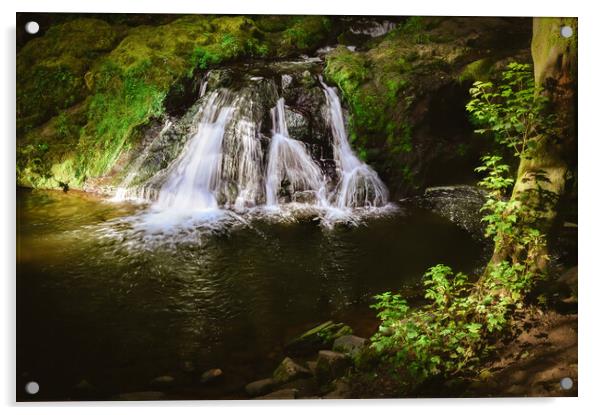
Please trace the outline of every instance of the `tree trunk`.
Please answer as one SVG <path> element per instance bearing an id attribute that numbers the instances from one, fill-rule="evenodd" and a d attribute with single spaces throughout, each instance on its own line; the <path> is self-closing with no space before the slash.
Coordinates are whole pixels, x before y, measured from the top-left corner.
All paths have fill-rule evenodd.
<path id="1" fill-rule="evenodd" d="M 543 234 L 548 234 L 557 218 L 558 203 L 564 193 L 566 180 L 577 173 L 569 169 L 576 165 L 577 143 L 576 131 L 577 51 L 577 18 L 533 18 L 532 54 L 534 65 L 535 84 L 542 88 L 549 100 L 548 111 L 557 117 L 555 135 L 537 138 L 537 145 L 529 159 L 521 158 L 512 195 L 513 200 L 522 200 L 528 191 L 529 202 L 544 206 L 538 228 Z M 496 244 L 490 266 L 494 266 L 502 261 L 511 259 L 513 255 L 513 247 Z M 537 268 L 541 271 L 545 271 L 547 264 L 547 251 L 545 247 L 537 262 Z M 573 34 L 569 37 L 562 36 L 561 28 L 565 26 L 571 27 Z M 546 181 L 536 179 L 545 175 Z"/>

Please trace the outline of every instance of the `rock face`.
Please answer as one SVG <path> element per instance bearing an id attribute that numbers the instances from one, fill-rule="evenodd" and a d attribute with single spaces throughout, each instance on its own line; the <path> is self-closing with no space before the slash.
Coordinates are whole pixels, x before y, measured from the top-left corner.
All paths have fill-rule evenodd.
<path id="1" fill-rule="evenodd" d="M 326 56 L 325 76 L 327 80 L 339 86 L 350 111 L 350 136 L 355 147 L 377 171 L 394 195 L 416 194 L 432 183 L 448 183 L 467 177 L 473 178 L 472 170 L 479 162 L 483 140 L 472 140 L 472 127 L 464 107 L 469 98 L 468 89 L 474 80 L 486 81 L 496 76 L 509 61 L 528 62 L 531 31 L 531 19 L 431 17 L 411 17 L 388 34 L 356 51 L 340 45 Z"/>
<path id="2" fill-rule="evenodd" d="M 349 357 L 342 353 L 326 350 L 322 350 L 319 352 L 315 372 L 315 376 L 319 383 L 324 384 L 344 375 L 347 370 L 351 365 L 351 361 Z"/>
<path id="3" fill-rule="evenodd" d="M 274 372 L 273 375 L 273 379 L 276 384 L 283 384 L 299 379 L 306 377 L 310 377 L 311 373 L 308 369 L 300 365 L 287 356 Z"/>
<path id="4" fill-rule="evenodd" d="M 334 341 L 333 348 L 334 351 L 343 353 L 348 354 L 352 357 L 356 356 L 365 347 L 367 343 L 367 339 L 352 335 L 346 335 L 340 337 Z"/>
<path id="5" fill-rule="evenodd" d="M 285 346 L 286 350 L 295 353 L 307 353 L 321 349 L 330 348 L 336 339 L 344 335 L 351 334 L 352 330 L 350 327 L 342 323 L 335 323 L 332 321 L 328 321 L 311 329 L 292 340 Z"/>

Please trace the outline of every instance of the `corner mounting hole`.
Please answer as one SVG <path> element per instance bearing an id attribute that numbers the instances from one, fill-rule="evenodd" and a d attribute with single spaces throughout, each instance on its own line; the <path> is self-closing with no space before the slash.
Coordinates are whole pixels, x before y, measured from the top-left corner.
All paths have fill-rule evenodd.
<path id="1" fill-rule="evenodd" d="M 568 390 L 572 389 L 573 385 L 573 382 L 571 378 L 567 377 L 566 377 L 562 379 L 561 378 L 560 385 L 563 390 Z"/>
<path id="2" fill-rule="evenodd" d="M 34 21 L 30 21 L 25 24 L 25 29 L 27 33 L 31 34 L 35 34 L 39 31 L 40 27 L 38 23 Z"/>
<path id="3" fill-rule="evenodd" d="M 561 34 L 564 38 L 568 38 L 572 36 L 573 34 L 573 29 L 569 26 L 562 26 L 560 30 Z"/>
<path id="4" fill-rule="evenodd" d="M 34 395 L 38 393 L 40 388 L 38 383 L 34 381 L 30 381 L 32 382 L 28 382 L 25 386 L 25 390 L 28 394 L 33 395 Z"/>

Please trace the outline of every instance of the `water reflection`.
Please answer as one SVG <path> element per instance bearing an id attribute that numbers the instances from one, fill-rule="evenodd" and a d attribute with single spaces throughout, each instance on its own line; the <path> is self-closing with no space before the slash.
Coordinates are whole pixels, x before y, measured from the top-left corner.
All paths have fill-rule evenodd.
<path id="1" fill-rule="evenodd" d="M 84 378 L 107 394 L 148 388 L 149 379 L 168 373 L 177 374 L 185 361 L 202 370 L 219 366 L 240 384 L 267 374 L 273 367 L 267 356 L 278 358 L 283 342 L 301 328 L 332 318 L 354 324 L 354 316 L 367 313 L 372 294 L 414 285 L 428 266 L 443 262 L 468 273 L 480 260 L 480 247 L 464 232 L 444 220 L 423 211 L 398 211 L 379 217 L 366 218 L 359 227 L 337 226 L 328 230 L 312 219 L 278 221 L 249 213 L 243 220 L 227 215 L 219 227 L 189 228 L 183 238 L 141 230 L 134 218 L 144 218 L 142 206 L 110 203 L 85 195 L 44 192 L 18 192 L 18 370 L 52 386 L 41 389 L 40 399 L 68 399 L 74 385 Z"/>

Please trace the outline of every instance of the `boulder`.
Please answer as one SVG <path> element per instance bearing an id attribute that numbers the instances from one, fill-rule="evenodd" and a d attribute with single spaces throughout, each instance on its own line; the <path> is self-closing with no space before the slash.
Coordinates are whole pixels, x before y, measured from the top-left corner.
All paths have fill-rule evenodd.
<path id="1" fill-rule="evenodd" d="M 367 344 L 367 339 L 353 335 L 345 335 L 336 339 L 333 344 L 333 350 L 339 352 L 347 354 L 354 358 Z"/>
<path id="2" fill-rule="evenodd" d="M 267 378 L 252 382 L 246 385 L 245 390 L 249 396 L 254 397 L 264 395 L 271 392 L 274 387 L 275 383 L 272 378 Z"/>
<path id="3" fill-rule="evenodd" d="M 273 379 L 276 384 L 282 384 L 286 383 L 302 378 L 311 376 L 311 372 L 306 368 L 300 365 L 287 356 L 274 372 Z"/>
<path id="4" fill-rule="evenodd" d="M 271 393 L 267 395 L 261 396 L 255 399 L 263 400 L 276 399 L 296 399 L 298 390 L 294 389 L 283 389 Z"/>
<path id="5" fill-rule="evenodd" d="M 206 371 L 201 375 L 201 383 L 205 384 L 207 383 L 214 382 L 217 378 L 221 377 L 223 373 L 221 369 L 217 368 L 213 368 Z"/>
<path id="6" fill-rule="evenodd" d="M 295 338 L 285 345 L 286 350 L 293 353 L 311 353 L 323 349 L 331 348 L 333 342 L 338 338 L 352 333 L 352 329 L 348 326 L 342 323 L 335 323 L 332 321 L 328 321 L 309 330 Z"/>
<path id="7" fill-rule="evenodd" d="M 344 375 L 349 367 L 351 366 L 351 360 L 347 355 L 329 350 L 320 350 L 315 370 L 315 376 L 319 383 L 324 384 Z"/>

